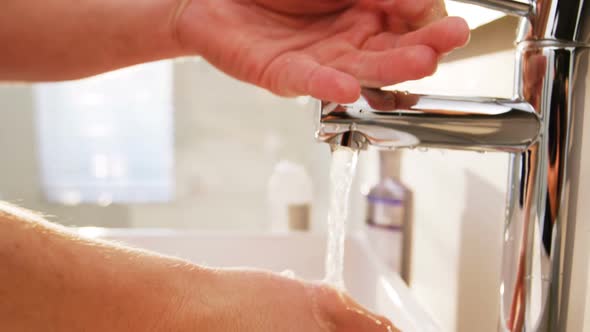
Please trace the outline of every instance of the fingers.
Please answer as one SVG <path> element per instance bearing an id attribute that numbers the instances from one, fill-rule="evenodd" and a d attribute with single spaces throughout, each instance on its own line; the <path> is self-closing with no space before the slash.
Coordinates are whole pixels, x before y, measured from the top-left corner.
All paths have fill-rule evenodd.
<path id="1" fill-rule="evenodd" d="M 395 48 L 398 44 L 399 40 L 401 36 L 390 32 L 383 32 L 379 34 L 370 38 L 362 45 L 362 49 L 370 51 L 382 51 Z"/>
<path id="2" fill-rule="evenodd" d="M 272 62 L 265 72 L 266 77 L 262 78 L 263 86 L 275 93 L 284 96 L 310 95 L 316 98 L 341 103 L 350 103 L 356 101 L 360 95 L 360 86 L 371 87 L 380 87 L 394 84 L 409 80 L 419 79 L 433 74 L 437 66 L 438 55 L 432 48 L 422 45 L 417 45 L 376 52 L 372 51 L 353 51 L 342 56 L 332 62 L 322 65 L 318 63 L 311 57 L 302 55 L 284 55 Z"/>
<path id="3" fill-rule="evenodd" d="M 287 96 L 309 95 L 316 98 L 324 100 L 328 100 L 340 103 L 350 103 L 356 101 L 360 95 L 360 85 L 357 79 L 353 76 L 349 74 L 327 66 L 323 66 L 318 63 L 311 57 L 300 55 L 291 55 L 287 54 L 277 59 L 271 64 L 267 70 L 267 78 L 263 78 L 264 86 L 278 95 Z"/>
<path id="4" fill-rule="evenodd" d="M 399 47 L 424 44 L 431 47 L 440 53 L 447 53 L 454 49 L 465 45 L 469 39 L 470 30 L 465 20 L 459 17 L 447 17 L 415 31 L 400 36 L 398 43 Z"/>
<path id="5" fill-rule="evenodd" d="M 355 3 L 355 0 L 318 0 L 303 2 L 299 0 L 286 0 L 282 1 L 268 0 L 257 0 L 253 2 L 281 13 L 299 15 L 311 15 L 309 14 L 317 15 L 335 13 L 351 6 Z"/>
<path id="6" fill-rule="evenodd" d="M 412 29 L 416 29 L 425 26 L 446 16 L 447 14 L 443 0 L 387 0 L 382 2 L 382 8 L 395 19 L 401 19 L 407 22 Z"/>
<path id="7" fill-rule="evenodd" d="M 466 29 L 461 19 L 452 18 L 441 21 L 419 30 L 397 37 L 389 33 L 378 35 L 368 42 L 364 50 L 353 50 L 329 62 L 321 64 L 311 56 L 296 54 L 286 54 L 274 60 L 268 67 L 262 80 L 262 86 L 277 94 L 284 96 L 310 95 L 316 98 L 341 103 L 355 102 L 360 95 L 360 87 L 381 87 L 406 81 L 419 79 L 433 74 L 436 70 L 439 56 L 462 44 L 467 40 L 468 32 L 462 30 Z"/>
<path id="8" fill-rule="evenodd" d="M 398 331 L 396 328 L 387 318 L 373 314 L 355 301 L 349 296 L 345 294 L 321 285 L 316 285 L 311 291 L 312 299 L 318 310 L 317 316 L 324 325 L 332 326 L 331 331 L 346 332 L 394 332 Z"/>
<path id="9" fill-rule="evenodd" d="M 377 51 L 381 51 L 398 47 L 418 45 L 427 45 L 437 52 L 442 54 L 447 53 L 458 47 L 464 46 L 469 41 L 469 27 L 463 19 L 458 17 L 447 17 L 416 30 L 402 35 L 398 35 L 390 32 L 385 32 L 371 38 L 365 42 L 362 49 Z"/>
<path id="10" fill-rule="evenodd" d="M 350 103 L 356 101 L 360 96 L 360 91 L 361 89 L 359 81 L 354 77 L 344 72 L 339 71 L 333 68 L 324 66 L 318 66 L 316 70 L 309 76 L 309 80 L 307 84 L 307 94 L 319 99 L 328 100 L 341 103 Z"/>
<path id="11" fill-rule="evenodd" d="M 438 55 L 432 48 L 422 45 L 402 47 L 377 52 L 373 51 L 358 51 L 349 53 L 342 56 L 328 65 L 341 71 L 352 75 L 358 79 L 362 86 L 371 87 L 380 87 L 394 84 L 409 80 L 416 80 L 433 74 L 437 67 Z"/>
<path id="12" fill-rule="evenodd" d="M 409 21 L 410 25 L 413 29 L 417 29 L 421 27 L 425 26 L 442 18 L 447 16 L 446 8 L 443 0 L 422 0 L 427 6 L 424 12 L 414 21 Z M 411 0 L 399 0 L 402 1 L 413 1 Z"/>

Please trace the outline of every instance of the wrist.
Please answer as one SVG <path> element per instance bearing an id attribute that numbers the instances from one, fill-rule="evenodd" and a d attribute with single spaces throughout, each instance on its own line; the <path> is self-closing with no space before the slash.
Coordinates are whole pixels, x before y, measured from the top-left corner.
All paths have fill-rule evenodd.
<path id="1" fill-rule="evenodd" d="M 215 48 L 220 41 L 222 29 L 225 28 L 221 22 L 215 22 L 216 11 L 219 6 L 218 0 L 208 1 L 210 0 L 176 0 L 178 3 L 175 12 L 173 24 L 174 28 L 174 36 L 179 47 L 183 55 L 199 55 L 204 56 Z"/>
<path id="2" fill-rule="evenodd" d="M 215 278 L 215 273 L 211 270 L 203 268 L 190 264 L 176 262 L 172 267 L 163 273 L 164 283 L 168 283 L 167 291 L 163 294 L 159 294 L 152 298 L 154 308 L 161 308 L 161 313 L 151 325 L 156 330 L 184 332 L 201 331 L 214 331 L 215 321 L 213 308 L 210 302 L 214 287 L 212 283 Z M 146 291 L 153 293 L 152 289 Z"/>
<path id="3" fill-rule="evenodd" d="M 170 18 L 170 22 L 171 36 L 177 48 L 182 55 L 189 55 L 191 52 L 191 50 L 187 48 L 182 38 L 182 21 L 186 11 L 193 1 L 191 0 L 175 0 L 175 5 L 171 12 Z"/>
<path id="4" fill-rule="evenodd" d="M 182 12 L 182 8 L 191 0 L 145 0 L 146 5 L 143 7 L 142 22 L 137 27 L 131 28 L 139 42 L 145 46 L 147 52 L 152 61 L 162 59 L 178 57 L 183 55 L 181 43 L 179 43 L 176 26 L 177 16 Z"/>

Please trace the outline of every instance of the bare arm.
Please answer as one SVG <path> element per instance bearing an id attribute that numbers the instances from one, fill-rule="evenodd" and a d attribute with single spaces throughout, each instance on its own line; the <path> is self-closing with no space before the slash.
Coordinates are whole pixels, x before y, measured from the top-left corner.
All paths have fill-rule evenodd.
<path id="1" fill-rule="evenodd" d="M 36 81 L 63 80 L 83 77 L 130 65 L 182 55 L 175 37 L 174 22 L 185 0 L 139 0 L 131 1 L 109 0 L 94 0 L 84 1 L 62 0 L 43 1 L 35 0 L 3 0 L 0 6 L 0 80 Z"/>
<path id="2" fill-rule="evenodd" d="M 237 79 L 251 83 L 283 96 L 310 95 L 317 98 L 340 102 L 351 102 L 359 98 L 361 86 L 379 87 L 424 77 L 434 73 L 439 57 L 468 42 L 469 29 L 461 18 L 447 17 L 442 0 L 139 0 L 132 1 L 102 0 L 74 1 L 70 0 L 3 0 L 0 4 L 0 80 L 40 81 L 73 79 L 143 62 L 197 53 L 217 67 Z"/>
<path id="3" fill-rule="evenodd" d="M 217 332 L 237 331 L 246 332 L 327 332 L 377 332 L 396 331 L 387 320 L 368 313 L 349 298 L 325 286 L 282 277 L 264 271 L 246 270 L 221 270 L 205 268 L 177 259 L 107 243 L 80 238 L 63 227 L 48 222 L 37 216 L 15 207 L 0 202 L 0 331 L 32 332 L 37 331 L 136 332 L 159 331 L 190 332 L 198 331 Z M 376 326 L 376 318 L 385 323 Z"/>
<path id="4" fill-rule="evenodd" d="M 183 314 L 179 309 L 183 308 L 187 294 L 196 286 L 200 278 L 202 282 L 207 272 L 183 261 L 79 238 L 62 227 L 49 223 L 34 215 L 7 205 L 0 205 L 0 331 L 166 331 L 173 318 L 180 322 Z M 191 310 L 191 320 L 196 323 L 201 319 L 197 308 L 186 308 Z M 186 280 L 194 280 L 195 284 L 187 285 Z"/>

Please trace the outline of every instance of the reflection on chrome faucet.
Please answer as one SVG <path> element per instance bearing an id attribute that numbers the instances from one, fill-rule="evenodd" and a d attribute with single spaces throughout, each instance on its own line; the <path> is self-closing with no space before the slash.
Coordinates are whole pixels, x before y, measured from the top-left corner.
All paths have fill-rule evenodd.
<path id="1" fill-rule="evenodd" d="M 324 141 L 363 148 L 368 144 L 385 148 L 419 145 L 433 147 L 479 150 L 520 151 L 537 141 L 542 123 L 530 103 L 517 100 L 482 98 L 462 98 L 420 95 L 396 91 L 385 91 L 374 89 L 363 89 L 362 98 L 354 104 L 344 105 L 325 103 L 322 108 L 321 126 L 317 136 Z M 355 125 L 355 133 L 351 133 L 350 125 Z"/>
<path id="2" fill-rule="evenodd" d="M 578 300 L 576 294 L 585 294 L 586 278 L 579 276 L 587 273 L 588 254 L 574 245 L 574 239 L 583 244 L 585 232 L 576 233 L 582 222 L 576 216 L 583 109 L 590 107 L 588 63 L 590 59 L 590 0 L 537 0 L 527 3 L 509 0 L 465 0 L 465 2 L 477 4 L 522 17 L 517 39 L 517 60 L 515 72 L 515 99 L 465 98 L 419 95 L 406 92 L 364 89 L 361 98 L 353 104 L 322 103 L 317 136 L 320 141 L 363 149 L 370 145 L 383 148 L 420 146 L 485 151 L 503 151 L 511 153 L 507 206 L 503 246 L 503 264 L 501 277 L 499 331 L 578 331 L 582 317 L 574 317 L 571 313 Z M 535 260 L 540 272 L 531 269 Z"/>

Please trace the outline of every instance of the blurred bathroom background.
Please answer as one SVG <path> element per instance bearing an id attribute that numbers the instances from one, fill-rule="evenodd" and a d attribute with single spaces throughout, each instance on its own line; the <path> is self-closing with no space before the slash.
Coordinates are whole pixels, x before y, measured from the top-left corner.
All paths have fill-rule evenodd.
<path id="1" fill-rule="evenodd" d="M 55 216 L 54 220 L 68 225 L 108 227 L 156 227 L 210 230 L 229 230 L 262 231 L 268 227 L 266 193 L 267 183 L 276 162 L 284 158 L 303 164 L 310 170 L 323 171 L 329 160 L 328 147 L 314 143 L 310 98 L 284 99 L 272 95 L 264 90 L 236 81 L 221 73 L 199 58 L 142 65 L 76 82 L 49 84 L 3 86 L 0 90 L 0 149 L 3 161 L 0 170 L 0 194 L 3 199 Z"/>
<path id="2" fill-rule="evenodd" d="M 280 98 L 260 89 L 229 78 L 198 57 L 145 65 L 77 82 L 38 85 L 6 84 L 0 87 L 0 199 L 45 213 L 52 221 L 78 226 L 190 229 L 194 230 L 264 232 L 270 229 L 267 184 L 277 161 L 288 160 L 304 165 L 312 180 L 313 192 L 311 231 L 320 232 L 325 229 L 330 154 L 328 145 L 314 142 L 314 101 L 306 97 L 290 99 Z M 445 331 L 491 331 L 496 325 L 500 258 L 508 155 L 504 154 L 430 150 L 402 152 L 399 169 L 392 170 L 414 194 L 412 290 Z M 400 89 L 441 94 L 511 97 L 515 19 L 505 17 L 474 30 L 470 45 L 448 56 L 434 77 L 396 87 Z M 363 195 L 377 180 L 378 154 L 374 151 L 362 152 L 351 200 L 350 229 L 360 228 L 364 224 L 365 208 Z"/>

